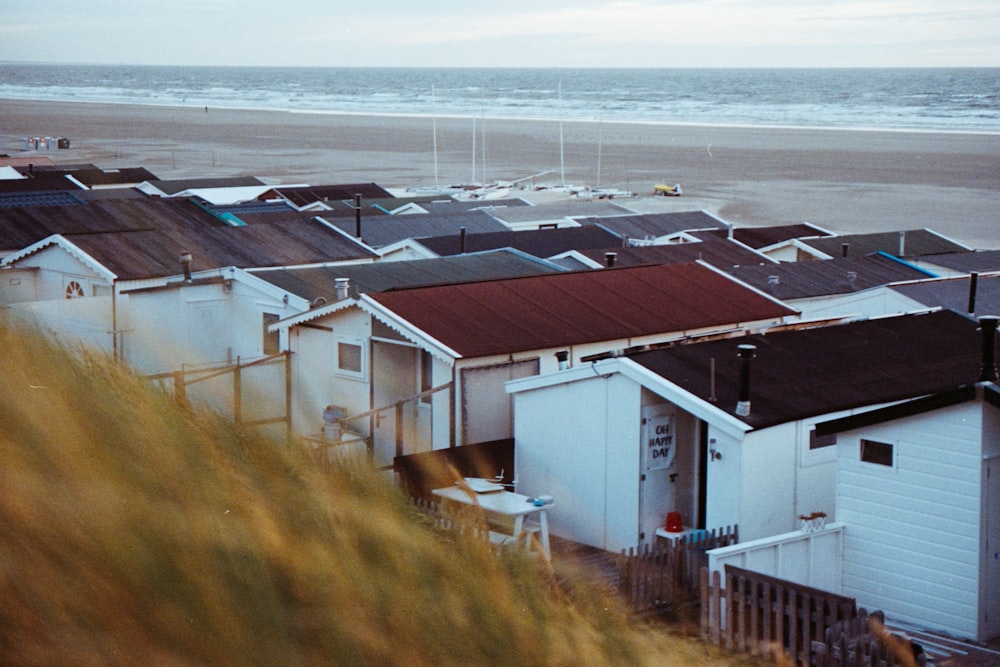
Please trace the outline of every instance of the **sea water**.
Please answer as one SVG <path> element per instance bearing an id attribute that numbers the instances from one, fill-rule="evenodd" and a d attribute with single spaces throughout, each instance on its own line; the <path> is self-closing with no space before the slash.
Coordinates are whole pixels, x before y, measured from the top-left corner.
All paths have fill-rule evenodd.
<path id="1" fill-rule="evenodd" d="M 283 110 L 304 112 L 614 121 L 722 125 L 823 127 L 1000 133 L 1000 68 L 797 69 L 372 68 L 169 67 L 21 64 L 0 64 L 0 99 L 18 99 Z"/>

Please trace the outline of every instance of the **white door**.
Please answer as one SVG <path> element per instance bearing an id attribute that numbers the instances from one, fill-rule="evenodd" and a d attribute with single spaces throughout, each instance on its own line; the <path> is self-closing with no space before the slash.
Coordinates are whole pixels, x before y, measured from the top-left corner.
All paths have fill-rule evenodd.
<path id="1" fill-rule="evenodd" d="M 986 524 L 986 566 L 982 574 L 982 585 L 985 589 L 984 632 L 981 639 L 991 639 L 1000 636 L 1000 458 L 992 458 L 985 462 L 986 488 L 986 506 L 984 511 Z"/>
<path id="2" fill-rule="evenodd" d="M 678 510 L 676 504 L 675 483 L 670 477 L 676 473 L 676 416 L 674 407 L 669 404 L 643 406 L 641 413 L 641 442 L 642 454 L 640 458 L 639 485 L 639 534 L 640 542 L 652 543 L 656 541 L 655 529 L 665 526 L 668 512 Z"/>

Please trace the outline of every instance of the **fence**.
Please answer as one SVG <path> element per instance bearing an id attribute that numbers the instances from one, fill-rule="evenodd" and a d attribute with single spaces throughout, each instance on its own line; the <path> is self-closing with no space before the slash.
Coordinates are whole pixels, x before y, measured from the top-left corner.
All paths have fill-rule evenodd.
<path id="1" fill-rule="evenodd" d="M 262 428 L 277 426 L 281 428 L 280 437 L 291 437 L 291 373 L 289 352 L 279 354 L 248 360 L 237 358 L 234 364 L 209 365 L 198 367 L 186 367 L 177 371 L 144 376 L 169 391 L 182 403 L 194 403 L 230 414 L 235 422 L 241 426 Z"/>
<path id="2" fill-rule="evenodd" d="M 632 611 L 636 613 L 655 610 L 665 606 L 678 604 L 697 598 L 699 593 L 699 571 L 707 565 L 707 551 L 738 543 L 738 526 L 731 526 L 710 531 L 702 531 L 674 540 L 658 540 L 654 543 L 622 551 L 617 560 L 617 565 L 620 571 L 620 590 Z"/>
<path id="3" fill-rule="evenodd" d="M 822 642 L 814 641 L 812 645 L 813 663 L 816 667 L 871 667 L 922 666 L 926 664 L 926 656 L 921 647 L 904 638 L 893 635 L 885 630 L 882 612 L 878 611 L 869 614 L 861 608 L 856 618 L 837 623 L 826 631 Z"/>
<path id="4" fill-rule="evenodd" d="M 881 612 L 868 613 L 858 609 L 854 599 L 728 565 L 725 568 L 724 587 L 720 571 L 710 572 L 706 566 L 701 571 L 701 625 L 703 639 L 723 647 L 773 659 L 782 656 L 795 665 L 823 667 L 893 667 L 897 665 L 924 665 L 924 659 L 918 646 L 884 631 Z"/>

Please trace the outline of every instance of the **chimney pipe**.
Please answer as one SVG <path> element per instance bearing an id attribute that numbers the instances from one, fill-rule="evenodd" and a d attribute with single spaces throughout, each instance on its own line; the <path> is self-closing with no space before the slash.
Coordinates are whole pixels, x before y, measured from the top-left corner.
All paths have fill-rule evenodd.
<path id="1" fill-rule="evenodd" d="M 848 284 L 851 289 L 856 289 L 856 283 L 857 273 L 854 271 L 847 271 L 847 278 Z"/>
<path id="2" fill-rule="evenodd" d="M 898 253 L 901 258 L 905 255 L 905 241 L 906 231 L 899 231 L 899 249 Z"/>
<path id="3" fill-rule="evenodd" d="M 463 226 L 464 227 L 460 227 L 459 233 L 460 237 L 460 254 L 466 254 L 467 250 L 467 228 Z"/>
<path id="4" fill-rule="evenodd" d="M 736 410 L 736 415 L 741 416 L 749 416 L 751 407 L 750 396 L 750 377 L 751 363 L 755 356 L 756 345 L 742 344 L 738 346 L 741 363 L 739 381 L 739 395 Z"/>
<path id="5" fill-rule="evenodd" d="M 336 298 L 338 302 L 349 297 L 349 278 L 335 278 L 334 282 L 335 284 Z"/>
<path id="6" fill-rule="evenodd" d="M 558 362 L 558 370 L 562 371 L 568 369 L 569 365 L 568 361 L 569 353 L 567 350 L 560 350 L 555 353 L 555 356 Z"/>
<path id="7" fill-rule="evenodd" d="M 617 252 L 605 252 L 605 263 L 607 268 L 611 268 L 615 266 L 617 256 Z"/>
<path id="8" fill-rule="evenodd" d="M 768 275 L 768 285 L 770 290 L 772 294 L 776 294 L 778 287 L 780 283 L 780 277 L 777 275 Z"/>
<path id="9" fill-rule="evenodd" d="M 361 238 L 361 200 L 362 196 L 360 193 L 354 195 L 355 223 L 356 221 L 356 238 Z"/>
<path id="10" fill-rule="evenodd" d="M 1000 317 L 994 316 L 984 316 L 978 319 L 981 325 L 982 339 L 982 368 L 979 380 L 985 382 L 997 382 L 999 378 L 996 360 L 996 334 Z"/>
<path id="11" fill-rule="evenodd" d="M 847 257 L 848 255 L 849 244 L 847 243 L 842 243 L 842 257 Z"/>
<path id="12" fill-rule="evenodd" d="M 975 314 L 977 293 L 979 273 L 973 271 L 970 275 L 970 281 L 968 301 L 968 314 Z"/>
<path id="13" fill-rule="evenodd" d="M 182 251 L 179 258 L 185 281 L 191 281 L 192 278 L 191 273 L 192 254 L 187 251 Z"/>

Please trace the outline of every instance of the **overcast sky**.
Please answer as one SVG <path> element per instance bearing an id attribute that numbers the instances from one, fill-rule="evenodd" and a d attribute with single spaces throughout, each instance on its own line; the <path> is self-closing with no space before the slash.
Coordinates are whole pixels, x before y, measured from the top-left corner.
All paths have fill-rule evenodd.
<path id="1" fill-rule="evenodd" d="M 356 2 L 319 0 L 183 0 L 0 0 L 0 61 L 202 65 L 579 67 L 1000 66 L 1000 3 L 995 0 L 683 0 L 501 0 L 375 0 Z"/>

